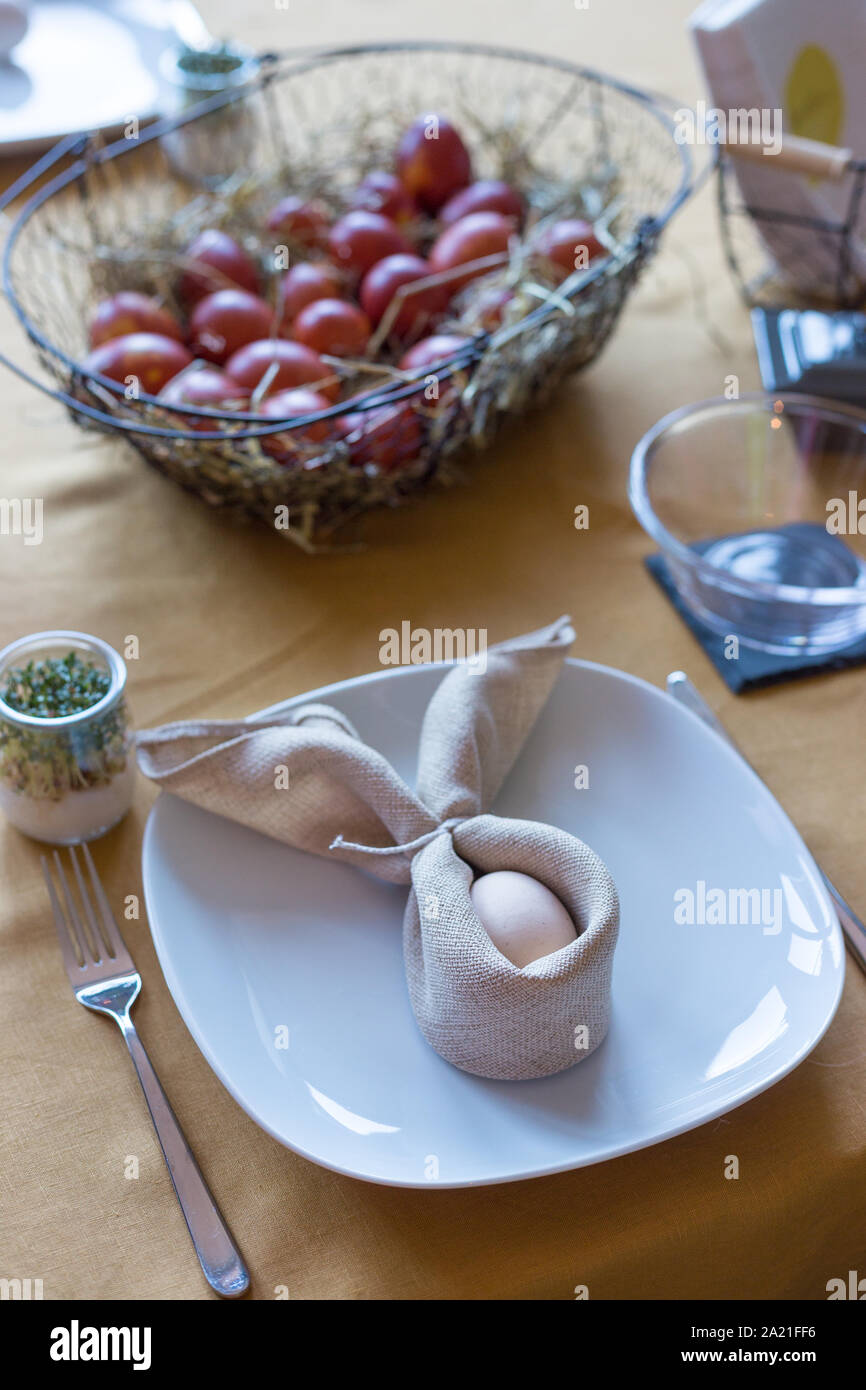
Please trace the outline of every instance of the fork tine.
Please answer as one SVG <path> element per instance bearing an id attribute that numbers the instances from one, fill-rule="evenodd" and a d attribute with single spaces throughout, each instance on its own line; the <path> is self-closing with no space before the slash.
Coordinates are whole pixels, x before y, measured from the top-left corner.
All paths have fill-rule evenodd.
<path id="1" fill-rule="evenodd" d="M 71 980 L 83 969 L 82 963 L 75 952 L 61 905 L 57 895 L 47 859 L 44 855 L 40 856 L 42 868 L 52 908 L 55 926 L 65 967 Z"/>
<path id="2" fill-rule="evenodd" d="M 53 854 L 57 874 L 59 878 L 66 907 L 66 916 L 67 922 L 80 948 L 85 965 L 98 963 L 100 957 L 91 946 L 78 913 L 77 908 L 68 883 L 59 853 L 56 849 Z"/>
<path id="3" fill-rule="evenodd" d="M 77 883 L 80 900 L 83 906 L 90 930 L 91 938 L 100 955 L 112 955 L 109 944 L 105 939 L 105 933 L 100 931 L 94 911 L 92 901 L 84 880 L 74 846 L 69 846 L 69 853 Z"/>
<path id="4" fill-rule="evenodd" d="M 86 842 L 81 846 L 88 868 L 94 894 L 99 907 L 104 929 L 103 934 L 109 950 L 115 958 L 121 956 L 128 959 L 128 953 L 97 872 L 88 844 Z"/>

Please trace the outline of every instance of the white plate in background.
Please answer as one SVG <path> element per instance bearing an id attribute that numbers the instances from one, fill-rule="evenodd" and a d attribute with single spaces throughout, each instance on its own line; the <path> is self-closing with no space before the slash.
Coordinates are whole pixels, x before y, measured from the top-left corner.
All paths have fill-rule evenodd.
<path id="1" fill-rule="evenodd" d="M 28 32 L 6 61 L 0 60 L 0 156 L 35 152 L 74 132 L 119 130 L 133 117 L 143 120 L 157 114 L 159 102 L 158 63 L 164 51 L 178 42 L 178 28 L 193 35 L 207 33 L 189 0 L 30 0 Z"/>

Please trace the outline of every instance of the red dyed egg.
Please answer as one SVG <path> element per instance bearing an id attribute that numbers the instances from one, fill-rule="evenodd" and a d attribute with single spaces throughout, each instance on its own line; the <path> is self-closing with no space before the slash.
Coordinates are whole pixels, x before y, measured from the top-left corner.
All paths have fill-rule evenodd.
<path id="1" fill-rule="evenodd" d="M 471 181 L 471 161 L 468 151 L 456 129 L 443 117 L 430 114 L 418 118 L 404 134 L 397 151 L 396 166 L 399 178 L 411 195 L 415 198 L 430 212 L 436 212 L 450 197 Z"/>
<path id="2" fill-rule="evenodd" d="M 489 263 L 472 268 L 449 283 L 452 293 L 475 278 L 488 274 L 499 265 L 505 264 L 510 240 L 516 234 L 513 219 L 496 212 L 482 211 L 464 217 L 441 233 L 430 252 L 430 262 L 436 271 L 452 270 L 476 261 L 495 259 Z"/>
<path id="3" fill-rule="evenodd" d="M 292 267 L 283 277 L 279 289 L 279 300 L 284 324 L 290 323 L 305 306 L 318 299 L 339 297 L 342 289 L 340 275 L 331 264 L 316 262 L 301 262 Z"/>
<path id="4" fill-rule="evenodd" d="M 88 371 L 105 376 L 116 382 L 134 387 L 137 394 L 157 395 L 172 377 L 189 365 L 193 359 L 186 347 L 174 339 L 154 333 L 137 332 L 104 342 L 89 354 L 82 365 Z"/>
<path id="5" fill-rule="evenodd" d="M 313 385 L 331 399 L 339 394 L 339 382 L 331 380 L 333 374 L 317 353 L 300 343 L 279 339 L 267 339 L 246 344 L 229 358 L 225 369 L 232 379 L 252 393 L 273 363 L 277 368 L 267 388 L 267 394 L 295 387 Z"/>
<path id="6" fill-rule="evenodd" d="M 213 367 L 203 367 L 189 370 L 171 380 L 159 394 L 159 400 L 171 405 L 187 405 L 217 410 L 247 410 L 249 394 L 225 373 Z M 174 418 L 182 424 L 183 428 L 211 432 L 222 431 L 226 426 L 219 419 L 186 415 L 179 415 Z"/>
<path id="7" fill-rule="evenodd" d="M 534 244 L 534 252 L 545 262 L 556 278 L 565 278 L 577 269 L 584 268 L 598 257 L 608 255 L 607 251 L 596 235 L 592 224 L 582 219 L 563 219 L 553 224 L 539 235 Z"/>
<path id="8" fill-rule="evenodd" d="M 292 325 L 293 338 L 317 352 L 336 357 L 359 357 L 365 352 L 372 327 L 364 311 L 349 301 L 333 298 L 316 299 L 302 309 Z"/>
<path id="9" fill-rule="evenodd" d="M 174 316 L 155 299 L 145 294 L 133 291 L 120 291 L 101 302 L 97 307 L 90 325 L 90 345 L 94 348 L 107 341 L 136 332 L 147 332 L 183 341 L 183 329 Z"/>
<path id="10" fill-rule="evenodd" d="M 346 438 L 352 464 L 359 467 L 373 465 L 381 471 L 387 473 L 416 458 L 421 451 L 423 436 L 421 422 L 410 404 L 404 402 L 360 412 L 352 412 L 341 418 L 341 432 Z"/>
<path id="11" fill-rule="evenodd" d="M 246 291 L 228 289 L 206 296 L 198 302 L 190 318 L 189 344 L 195 355 L 220 364 L 245 344 L 267 337 L 274 329 L 274 310 L 265 300 Z"/>
<path id="12" fill-rule="evenodd" d="M 184 261 L 197 263 L 184 268 L 178 288 L 180 296 L 186 303 L 191 304 L 208 294 L 230 287 L 239 288 L 255 294 L 260 292 L 261 280 L 258 268 L 252 259 L 236 240 L 226 233 L 217 229 L 207 229 L 194 239 L 184 251 Z"/>
<path id="13" fill-rule="evenodd" d="M 396 175 L 382 170 L 375 170 L 365 175 L 352 197 L 353 208 L 381 214 L 399 225 L 413 222 L 419 215 L 420 209 L 407 189 Z"/>
<path id="14" fill-rule="evenodd" d="M 493 211 L 512 218 L 517 225 L 522 221 L 525 209 L 523 197 L 508 184 L 500 180 L 483 180 L 474 182 L 451 197 L 438 214 L 441 227 L 448 227 L 470 214 L 482 211 Z"/>
<path id="15" fill-rule="evenodd" d="M 452 357 L 457 350 L 465 346 L 469 339 L 457 335 L 444 334 L 431 336 L 422 340 L 406 352 L 398 363 L 398 368 L 403 371 L 420 373 L 422 369 L 435 366 Z"/>
<path id="16" fill-rule="evenodd" d="M 280 201 L 273 209 L 267 218 L 267 230 L 275 237 L 283 237 L 287 240 L 311 247 L 323 247 L 327 246 L 328 217 L 323 207 L 314 201 L 307 201 L 295 196 L 288 196 Z"/>
<path id="17" fill-rule="evenodd" d="M 407 239 L 394 222 L 378 213 L 357 210 L 347 214 L 335 223 L 329 235 L 329 247 L 335 263 L 354 277 L 361 277 L 377 262 L 386 256 L 403 252 L 409 253 L 413 250 Z"/>
<path id="18" fill-rule="evenodd" d="M 278 392 L 266 398 L 261 407 L 261 415 L 270 419 L 290 422 L 292 418 L 302 418 L 330 408 L 332 402 L 322 393 L 305 388 L 296 388 Z M 264 436 L 260 440 L 263 450 L 282 463 L 291 463 L 298 454 L 297 445 L 301 443 L 321 443 L 334 433 L 333 421 L 317 421 L 307 425 L 294 428 L 283 434 Z"/>
<path id="19" fill-rule="evenodd" d="M 429 327 L 431 320 L 444 311 L 450 298 L 449 288 L 445 285 L 429 286 L 410 293 L 411 286 L 435 274 L 432 266 L 421 257 L 409 254 L 398 254 L 385 258 L 372 267 L 363 280 L 360 292 L 361 305 L 373 323 L 379 325 L 398 291 L 405 287 L 406 291 L 401 298 L 400 307 L 396 309 L 389 331 L 405 338 L 418 335 Z"/>

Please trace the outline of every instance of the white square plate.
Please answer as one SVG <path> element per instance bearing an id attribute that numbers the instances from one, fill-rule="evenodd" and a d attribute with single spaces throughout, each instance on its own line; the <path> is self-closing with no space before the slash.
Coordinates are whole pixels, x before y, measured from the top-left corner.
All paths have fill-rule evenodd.
<path id="1" fill-rule="evenodd" d="M 569 660 L 493 810 L 559 824 L 588 842 L 605 860 L 621 893 L 622 923 L 613 977 L 613 1016 L 608 1038 L 592 1056 L 554 1078 L 519 1083 L 480 1081 L 442 1061 L 421 1038 L 409 1006 L 403 974 L 401 922 L 406 890 L 288 848 L 165 794 L 156 802 L 144 836 L 143 873 L 151 928 L 166 980 L 187 1026 L 218 1077 L 258 1124 L 290 1148 L 337 1171 L 385 1184 L 453 1187 L 515 1180 L 583 1166 L 656 1143 L 720 1115 L 769 1087 L 801 1062 L 827 1029 L 840 999 L 845 954 L 837 919 L 808 851 L 776 801 L 727 745 L 672 699 L 648 684 L 607 668 Z M 444 669 L 418 666 L 359 678 L 299 697 L 333 703 L 413 784 L 420 718 Z M 683 889 L 694 894 L 694 924 L 675 920 Z M 765 890 L 760 921 L 741 920 L 757 909 L 753 890 Z M 575 790 L 576 766 L 588 767 L 589 788 Z M 712 901 L 724 901 L 728 922 L 713 923 Z"/>

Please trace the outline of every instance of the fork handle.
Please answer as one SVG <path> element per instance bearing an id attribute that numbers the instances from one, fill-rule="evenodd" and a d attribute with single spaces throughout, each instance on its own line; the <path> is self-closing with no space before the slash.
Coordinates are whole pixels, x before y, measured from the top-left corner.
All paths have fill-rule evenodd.
<path id="1" fill-rule="evenodd" d="M 145 1049 L 129 1016 L 125 1014 L 114 1014 L 123 1034 L 143 1090 L 164 1158 L 194 1246 L 207 1281 L 215 1291 L 226 1297 L 238 1297 L 249 1287 L 249 1275 L 236 1245 L 199 1168 Z"/>

